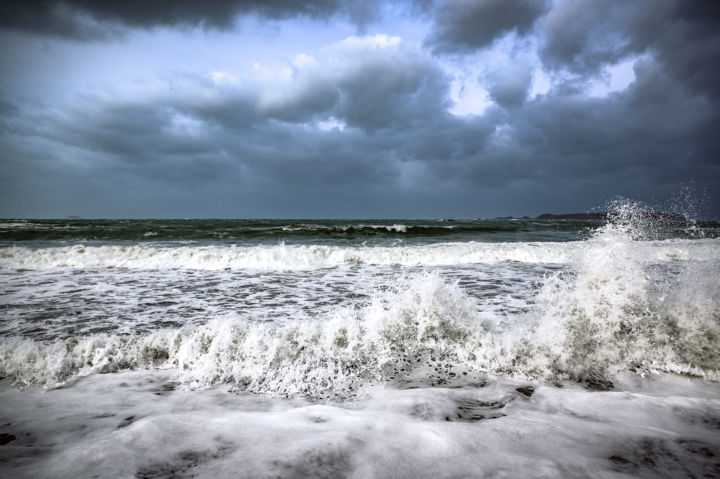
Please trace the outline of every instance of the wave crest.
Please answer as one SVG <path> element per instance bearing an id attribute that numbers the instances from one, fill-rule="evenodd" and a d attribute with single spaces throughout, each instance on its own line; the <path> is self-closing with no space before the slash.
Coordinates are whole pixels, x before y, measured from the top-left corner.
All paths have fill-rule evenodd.
<path id="1" fill-rule="evenodd" d="M 146 245 L 84 246 L 80 245 L 35 249 L 24 247 L 13 247 L 0 249 L 0 268 L 15 269 L 93 268 L 164 269 L 199 269 L 203 270 L 248 269 L 289 271 L 298 270 L 309 270 L 359 264 L 375 265 L 429 266 L 482 263 L 496 263 L 504 261 L 514 261 L 528 263 L 565 263 L 575 246 L 571 243 L 445 243 L 417 246 L 385 247 L 352 247 L 312 245 L 237 246 L 227 245 L 169 247 Z"/>
<path id="2" fill-rule="evenodd" d="M 100 334 L 46 342 L 15 338 L 0 339 L 0 375 L 18 383 L 54 386 L 87 375 L 133 368 L 173 368 L 190 387 L 205 387 L 228 382 L 243 390 L 281 396 L 345 399 L 362 394 L 366 388 L 379 384 L 413 384 L 427 387 L 474 379 L 484 375 L 502 375 L 541 381 L 606 377 L 626 371 L 646 372 L 661 371 L 695 375 L 720 381 L 720 282 L 716 281 L 720 263 L 720 244 L 717 240 L 643 241 L 646 225 L 633 219 L 633 208 L 627 208 L 581 244 L 446 244 L 402 248 L 278 247 L 237 248 L 225 247 L 155 249 L 145 246 L 70 247 L 41 250 L 13 248 L 2 251 L 1 265 L 111 267 L 244 267 L 311 268 L 359 262 L 374 264 L 439 264 L 513 260 L 568 262 L 569 268 L 545 279 L 533 310 L 522 318 L 504 323 L 484 317 L 483 306 L 468 296 L 457 283 L 447 283 L 438 273 L 422 273 L 399 278 L 395 284 L 377 290 L 368 304 L 336 309 L 320 319 L 279 324 L 214 320 L 204 325 L 134 336 Z"/>
<path id="3" fill-rule="evenodd" d="M 362 394 L 366 388 L 379 384 L 445 385 L 492 374 L 542 381 L 608 376 L 625 371 L 663 371 L 696 375 L 713 380 L 720 380 L 720 292 L 707 275 L 707 263 L 681 271 L 674 283 L 654 284 L 632 254 L 632 241 L 623 232 L 609 228 L 602 231 L 575 257 L 576 271 L 549 277 L 539 296 L 537 308 L 524 321 L 502 324 L 485 319 L 480 306 L 456 284 L 447 283 L 439 274 L 427 273 L 401 278 L 394 286 L 378 291 L 365 307 L 337 309 L 322 319 L 275 324 L 215 320 L 201 326 L 157 332 L 143 336 L 94 335 L 50 342 L 14 339 L 0 340 L 1 376 L 23 384 L 58 385 L 78 377 L 130 368 L 173 368 L 189 387 L 205 387 L 228 382 L 243 390 L 280 396 L 304 396 L 329 399 L 346 399 Z"/>

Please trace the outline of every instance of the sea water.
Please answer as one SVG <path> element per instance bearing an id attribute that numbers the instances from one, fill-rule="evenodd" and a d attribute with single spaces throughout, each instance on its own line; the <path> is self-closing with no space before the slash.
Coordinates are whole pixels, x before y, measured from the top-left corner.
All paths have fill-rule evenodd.
<path id="1" fill-rule="evenodd" d="M 352 477 L 720 477 L 720 225 L 645 214 L 627 203 L 606 221 L 538 220 L 247 221 L 235 220 L 3 220 L 0 229 L 0 473 L 5 477 L 242 477 Z"/>

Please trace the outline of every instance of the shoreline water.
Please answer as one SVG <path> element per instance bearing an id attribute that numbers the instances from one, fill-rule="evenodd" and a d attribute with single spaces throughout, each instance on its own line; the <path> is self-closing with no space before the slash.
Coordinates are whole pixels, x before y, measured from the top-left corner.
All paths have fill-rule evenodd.
<path id="1" fill-rule="evenodd" d="M 2 277 L 0 349 L 0 471 L 14 477 L 226 477 L 515 477 L 519 476 L 666 477 L 720 476 L 720 340 L 716 332 L 720 322 L 720 241 L 712 228 L 677 228 L 630 215 L 588 229 L 588 222 L 495 220 L 483 223 L 378 221 L 349 224 L 341 222 L 280 223 L 208 222 L 191 234 L 174 222 L 88 222 L 79 231 L 59 222 L 0 226 L 0 273 Z"/>

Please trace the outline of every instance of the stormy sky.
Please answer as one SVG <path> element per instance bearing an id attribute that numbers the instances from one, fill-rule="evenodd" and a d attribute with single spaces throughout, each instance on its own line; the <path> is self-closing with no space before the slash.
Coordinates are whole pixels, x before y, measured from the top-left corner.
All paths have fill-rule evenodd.
<path id="1" fill-rule="evenodd" d="M 323 0 L 150 1 L 26 0 L 0 5 L 0 207 L 1 217 L 221 217 L 468 218 L 580 211 L 600 207 L 618 195 L 654 204 L 693 203 L 703 215 L 720 216 L 720 18 L 717 2 L 682 0 L 533 0 L 379 1 Z"/>

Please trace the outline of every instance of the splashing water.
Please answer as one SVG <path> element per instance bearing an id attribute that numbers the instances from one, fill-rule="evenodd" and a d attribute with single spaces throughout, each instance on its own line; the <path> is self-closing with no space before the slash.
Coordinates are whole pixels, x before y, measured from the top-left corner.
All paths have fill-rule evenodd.
<path id="1" fill-rule="evenodd" d="M 200 326 L 158 331 L 143 335 L 93 334 L 49 342 L 10 337 L 0 340 L 0 375 L 22 384 L 60 385 L 86 375 L 130 369 L 173 369 L 187 387 L 206 387 L 227 382 L 239 389 L 278 396 L 302 396 L 341 400 L 356 397 L 375 385 L 432 386 L 476 382 L 489 375 L 545 381 L 609 377 L 627 371 L 642 373 L 661 371 L 695 375 L 715 381 L 720 379 L 720 284 L 717 280 L 720 261 L 720 245 L 697 234 L 690 240 L 658 240 L 669 219 L 677 224 L 677 218 L 652 216 L 637 204 L 619 201 L 607 224 L 597 229 L 589 239 L 565 250 L 567 267 L 545 279 L 538 291 L 534 308 L 509 322 L 487 319 L 481 298 L 471 298 L 458 283 L 448 282 L 437 271 L 402 275 L 389 285 L 377 289 L 368 303 L 339 307 L 313 320 L 289 321 L 282 324 L 214 319 Z"/>

